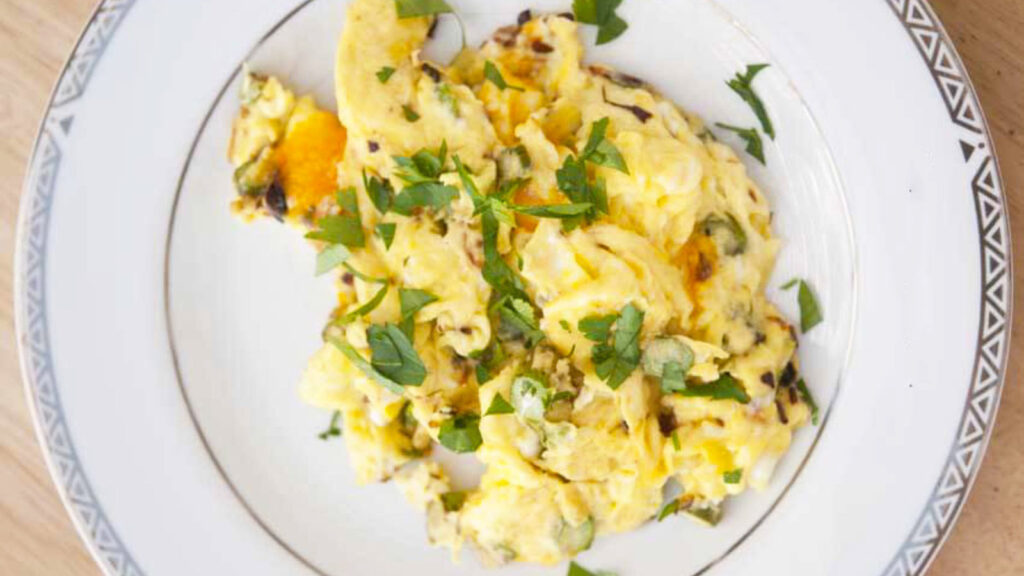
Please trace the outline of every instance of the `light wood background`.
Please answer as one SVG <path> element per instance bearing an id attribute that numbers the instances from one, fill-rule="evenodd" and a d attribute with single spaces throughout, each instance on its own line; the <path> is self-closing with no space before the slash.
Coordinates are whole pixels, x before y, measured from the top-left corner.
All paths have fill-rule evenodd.
<path id="1" fill-rule="evenodd" d="M 0 513 L 0 573 L 28 575 L 95 575 L 99 573 L 66 515 L 47 472 L 32 427 L 19 372 L 13 324 L 12 275 L 16 219 L 24 172 L 38 123 L 59 70 L 93 8 L 93 0 L 0 0 L 0 261 Z M 1024 287 L 1018 280 L 1015 299 L 1014 344 L 998 423 L 977 483 L 953 535 L 935 562 L 930 576 L 986 575 L 1005 576 L 1024 574 L 1024 394 L 1022 317 L 1024 313 Z M 945 23 L 969 69 L 989 119 L 1000 157 L 1014 232 L 1014 252 L 1024 259 L 1024 108 L 1024 0 L 933 0 L 933 5 Z M 1024 261 L 1017 260 L 1017 280 L 1024 276 Z"/>

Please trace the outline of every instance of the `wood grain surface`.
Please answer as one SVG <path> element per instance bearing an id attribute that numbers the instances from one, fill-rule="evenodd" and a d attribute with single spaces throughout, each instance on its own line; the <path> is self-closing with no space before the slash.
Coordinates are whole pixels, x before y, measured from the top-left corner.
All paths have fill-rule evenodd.
<path id="1" fill-rule="evenodd" d="M 100 573 L 76 533 L 56 494 L 35 438 L 19 372 L 13 323 L 12 278 L 16 219 L 26 163 L 50 89 L 93 6 L 93 0 L 0 0 L 0 172 L 4 177 L 0 189 L 0 407 L 0 573 L 28 575 L 95 575 Z M 1004 576 L 1024 574 L 1024 397 L 1024 336 L 1020 332 L 1024 309 L 1023 262 L 1017 260 L 1013 349 L 999 418 L 981 473 L 956 529 L 929 573 L 933 576 L 975 575 Z M 1024 0 L 933 0 L 934 6 L 954 40 L 970 72 L 991 125 L 1004 176 L 1014 236 L 1014 252 L 1024 258 L 1024 106 Z"/>

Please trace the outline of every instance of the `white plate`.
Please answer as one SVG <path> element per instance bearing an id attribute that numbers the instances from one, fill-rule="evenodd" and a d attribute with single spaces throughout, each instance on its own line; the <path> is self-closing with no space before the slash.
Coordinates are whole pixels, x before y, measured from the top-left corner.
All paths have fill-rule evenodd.
<path id="1" fill-rule="evenodd" d="M 333 53 L 344 10 L 343 0 L 140 3 L 125 0 L 102 3 L 62 75 L 42 125 L 22 204 L 17 261 L 18 329 L 25 377 L 42 444 L 59 490 L 90 549 L 108 574 L 321 574 L 479 573 L 475 558 L 453 567 L 445 551 L 427 548 L 421 519 L 390 486 L 355 487 L 342 444 L 314 440 L 326 417 L 298 400 L 294 387 L 334 298 L 329 282 L 312 278 L 313 254 L 293 233 L 270 222 L 245 227 L 229 217 L 230 169 L 224 157 L 240 63 L 246 60 L 331 104 Z M 1009 234 L 996 161 L 980 109 L 963 67 L 929 7 L 917 0 L 846 3 L 683 0 L 669 4 L 628 0 L 619 10 L 632 27 L 620 40 L 589 52 L 589 59 L 608 63 L 651 81 L 676 102 L 711 121 L 741 121 L 749 113 L 723 81 L 752 61 L 773 64 L 758 81 L 780 133 L 768 147 L 768 168 L 747 164 L 775 208 L 775 230 L 786 242 L 771 286 L 797 275 L 813 279 L 825 312 L 825 323 L 802 340 L 802 366 L 826 415 L 821 426 L 802 429 L 768 490 L 730 501 L 725 522 L 712 531 L 683 522 L 654 523 L 632 533 L 602 538 L 580 561 L 624 574 L 921 574 L 950 530 L 978 468 L 996 413 L 1008 346 L 1012 275 Z M 474 42 L 524 8 L 566 10 L 569 0 L 455 1 Z M 563 569 L 525 567 L 502 569 L 509 574 L 562 574 Z M 433 51 L 450 50 L 455 27 L 447 22 Z M 772 289 L 771 296 L 795 317 L 793 295 Z"/>

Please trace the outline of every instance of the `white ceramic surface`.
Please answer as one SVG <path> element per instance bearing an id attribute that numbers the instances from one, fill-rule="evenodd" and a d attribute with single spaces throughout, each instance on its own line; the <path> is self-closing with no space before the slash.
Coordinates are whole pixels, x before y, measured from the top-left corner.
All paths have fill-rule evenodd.
<path id="1" fill-rule="evenodd" d="M 421 519 L 390 485 L 355 487 L 342 443 L 315 440 L 327 416 L 299 402 L 294 387 L 334 298 L 329 281 L 312 277 L 313 253 L 294 232 L 267 221 L 247 227 L 229 217 L 230 170 L 224 156 L 240 62 L 280 76 L 330 107 L 334 46 L 345 8 L 343 0 L 138 3 L 128 1 L 102 3 L 54 94 L 26 183 L 17 258 L 17 308 L 26 382 L 45 453 L 74 520 L 108 574 L 323 574 L 479 573 L 474 557 L 454 567 L 445 552 L 427 547 Z M 588 49 L 589 58 L 641 76 L 705 120 L 753 124 L 749 111 L 723 82 L 749 62 L 770 62 L 758 82 L 780 135 L 768 145 L 768 167 L 747 163 L 775 209 L 774 229 L 785 241 L 772 287 L 796 275 L 812 280 L 827 320 L 802 340 L 801 362 L 818 402 L 829 411 L 822 425 L 801 430 L 768 491 L 731 500 L 724 523 L 712 531 L 678 520 L 599 540 L 580 561 L 624 574 L 905 574 L 921 574 L 954 521 L 980 461 L 997 406 L 1008 342 L 1010 290 L 1009 232 L 991 143 L 965 73 L 929 9 L 917 0 L 875 0 L 858 3 L 681 0 L 670 4 L 627 0 L 620 10 L 631 30 L 609 46 Z M 474 42 L 524 8 L 564 11 L 568 1 L 455 1 Z M 454 26 L 443 25 L 434 52 L 452 49 Z M 797 317 L 794 296 L 771 290 L 790 317 Z M 563 573 L 564 568 L 514 567 L 503 573 Z"/>

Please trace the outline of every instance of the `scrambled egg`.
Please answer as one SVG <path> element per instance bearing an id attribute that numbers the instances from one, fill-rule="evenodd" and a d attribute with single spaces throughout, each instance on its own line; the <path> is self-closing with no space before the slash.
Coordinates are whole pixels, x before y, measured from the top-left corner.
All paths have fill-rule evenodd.
<path id="1" fill-rule="evenodd" d="M 582 65 L 583 50 L 574 20 L 546 14 L 500 30 L 479 49 L 466 49 L 448 67 L 423 60 L 420 52 L 432 23 L 429 17 L 398 19 L 394 0 L 355 0 L 349 9 L 336 61 L 337 117 L 321 109 L 308 97 L 298 98 L 276 79 L 247 73 L 229 152 L 239 194 L 232 208 L 242 217 L 272 216 L 306 230 L 327 230 L 331 217 L 354 223 L 338 283 L 339 305 L 300 385 L 304 400 L 343 415 L 343 436 L 360 483 L 394 480 L 407 499 L 426 514 L 430 542 L 457 550 L 468 544 L 488 563 L 562 561 L 589 547 L 595 536 L 628 530 L 675 511 L 714 525 L 728 496 L 766 486 L 795 429 L 807 423 L 811 411 L 797 390 L 796 333 L 763 294 L 779 246 L 770 231 L 770 207 L 733 152 L 643 81 L 606 68 Z M 478 488 L 454 492 L 443 467 L 425 457 L 438 445 L 474 455 L 487 466 Z M 566 204 L 589 210 L 554 218 L 529 209 Z M 589 141 L 603 124 L 603 140 L 588 154 Z M 312 235 L 325 252 L 338 241 Z M 681 494 L 666 501 L 668 483 L 678 484 Z"/>

